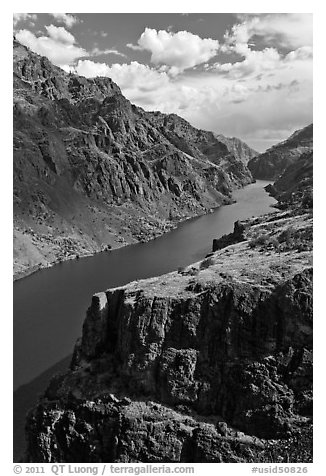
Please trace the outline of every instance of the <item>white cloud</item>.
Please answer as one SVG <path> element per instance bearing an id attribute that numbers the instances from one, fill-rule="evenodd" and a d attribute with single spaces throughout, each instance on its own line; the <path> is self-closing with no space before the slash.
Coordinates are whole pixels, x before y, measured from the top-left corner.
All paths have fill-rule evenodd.
<path id="1" fill-rule="evenodd" d="M 77 58 L 88 56 L 88 53 L 82 48 L 75 44 L 76 41 L 73 35 L 67 31 L 62 27 L 57 27 L 50 25 L 45 27 L 49 35 L 50 36 L 40 36 L 38 37 L 30 31 L 25 29 L 19 30 L 16 34 L 16 39 L 36 53 L 47 57 L 56 65 L 60 66 L 73 64 Z"/>
<path id="2" fill-rule="evenodd" d="M 242 68 L 246 68 L 246 61 L 235 63 L 234 70 L 224 73 L 208 71 L 205 76 L 199 74 L 194 78 L 189 78 L 188 82 L 196 89 L 201 90 L 205 86 L 210 89 L 211 95 L 195 110 L 188 107 L 183 113 L 184 117 L 198 127 L 240 137 L 260 150 L 288 137 L 294 130 L 302 127 L 312 121 L 312 64 L 311 59 L 303 60 L 296 49 L 293 54 L 273 60 L 268 70 L 264 64 L 265 69 L 257 67 L 258 61 L 250 74 L 240 74 Z"/>
<path id="3" fill-rule="evenodd" d="M 44 26 L 47 31 L 50 38 L 57 42 L 60 42 L 66 44 L 71 45 L 75 43 L 75 39 L 73 35 L 62 27 L 57 27 L 52 24 L 48 26 Z"/>
<path id="4" fill-rule="evenodd" d="M 80 20 L 76 17 L 70 14 L 62 13 L 50 13 L 49 15 L 53 16 L 58 22 L 65 24 L 66 28 L 70 28 L 75 24 L 80 22 Z"/>
<path id="5" fill-rule="evenodd" d="M 99 63 L 88 60 L 79 60 L 75 69 L 76 72 L 81 75 L 86 77 L 105 76 L 111 77 L 122 89 L 129 91 L 141 91 L 145 92 L 152 91 L 156 91 L 158 88 L 166 86 L 169 82 L 169 76 L 164 72 L 160 72 L 151 68 L 148 66 L 134 61 L 129 64 L 114 64 L 110 66 L 105 63 Z"/>
<path id="6" fill-rule="evenodd" d="M 141 51 L 144 49 L 141 46 L 132 44 L 133 43 L 127 43 L 126 46 L 131 49 L 137 51 Z"/>
<path id="7" fill-rule="evenodd" d="M 102 76 L 107 76 L 113 79 L 119 86 L 122 90 L 123 94 L 134 103 L 148 110 L 159 110 L 163 112 L 180 112 L 192 103 L 194 107 L 198 91 L 192 87 L 184 85 L 176 81 L 166 72 L 134 61 L 129 64 L 114 64 L 110 66 L 104 63 L 98 63 L 88 60 L 79 60 L 74 72 L 87 77 Z"/>
<path id="8" fill-rule="evenodd" d="M 102 50 L 97 47 L 96 47 L 90 52 L 90 56 L 96 56 L 103 55 L 112 54 L 123 57 L 126 57 L 126 55 L 113 48 L 114 49 L 104 49 Z"/>
<path id="9" fill-rule="evenodd" d="M 37 15 L 36 14 L 24 13 L 14 13 L 13 16 L 13 23 L 15 27 L 18 23 L 18 22 L 23 21 L 29 20 L 34 21 L 37 19 Z"/>
<path id="10" fill-rule="evenodd" d="M 248 47 L 247 51 L 243 51 L 245 58 L 244 60 L 233 63 L 226 63 L 222 64 L 218 63 L 208 66 L 208 69 L 214 69 L 223 73 L 229 73 L 229 77 L 234 78 L 240 78 L 252 75 L 256 75 L 263 72 L 272 71 L 276 68 L 282 67 L 280 62 L 281 56 L 275 48 L 266 48 L 261 51 L 252 50 Z"/>
<path id="11" fill-rule="evenodd" d="M 203 38 L 186 31 L 180 31 L 176 33 L 170 32 L 163 30 L 158 31 L 154 29 L 146 28 L 138 40 L 138 45 L 141 49 L 146 50 L 151 52 L 151 62 L 157 65 L 161 64 L 166 65 L 172 68 L 172 72 L 177 73 L 205 62 L 209 60 L 216 55 L 219 47 L 218 41 L 210 38 Z M 128 44 L 129 48 L 138 49 L 135 45 Z"/>
<path id="12" fill-rule="evenodd" d="M 297 49 L 288 53 L 285 58 L 286 61 L 307 60 L 311 60 L 313 56 L 313 51 L 312 47 L 308 46 L 304 46 Z"/>
<path id="13" fill-rule="evenodd" d="M 295 49 L 304 46 L 312 46 L 313 35 L 312 22 L 312 14 L 287 13 L 281 14 L 242 15 L 243 22 L 233 26 L 230 32 L 225 35 L 226 40 L 228 44 L 241 44 L 246 43 L 256 35 L 263 39 L 267 44 L 271 44 L 275 47 L 276 45 Z"/>

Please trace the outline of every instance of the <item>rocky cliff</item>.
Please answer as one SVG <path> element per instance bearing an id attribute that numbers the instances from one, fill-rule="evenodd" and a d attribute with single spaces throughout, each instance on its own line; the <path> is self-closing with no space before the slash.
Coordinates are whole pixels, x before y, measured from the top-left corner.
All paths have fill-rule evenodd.
<path id="1" fill-rule="evenodd" d="M 285 170 L 289 165 L 294 164 L 303 153 L 308 152 L 312 152 L 313 146 L 313 125 L 311 124 L 306 127 L 293 133 L 288 139 L 272 147 L 265 152 L 248 161 L 248 166 L 252 173 L 255 179 L 276 180 Z"/>
<path id="2" fill-rule="evenodd" d="M 216 138 L 227 146 L 229 150 L 237 159 L 242 161 L 246 166 L 250 160 L 259 155 L 259 153 L 250 147 L 245 143 L 239 139 L 235 137 L 226 137 L 220 134 L 215 134 Z"/>
<path id="3" fill-rule="evenodd" d="M 122 94 L 118 86 L 109 78 L 88 79 L 67 73 L 14 40 L 14 256 L 16 277 L 53 262 L 152 238 L 174 226 L 180 220 L 203 213 L 210 209 L 230 202 L 232 190 L 252 182 L 252 176 L 244 162 L 250 152 L 240 141 L 240 148 L 210 132 L 195 129 L 186 121 L 175 115 L 165 115 L 158 112 L 149 113 L 131 104 Z"/>
<path id="4" fill-rule="evenodd" d="M 27 423 L 27 462 L 311 462 L 312 370 L 312 211 L 291 209 L 237 224 L 233 244 L 223 245 L 207 258 L 184 269 L 156 278 L 135 282 L 94 295 L 84 323 L 82 337 L 76 345 L 70 371 L 54 378 L 37 407 L 30 413 Z"/>

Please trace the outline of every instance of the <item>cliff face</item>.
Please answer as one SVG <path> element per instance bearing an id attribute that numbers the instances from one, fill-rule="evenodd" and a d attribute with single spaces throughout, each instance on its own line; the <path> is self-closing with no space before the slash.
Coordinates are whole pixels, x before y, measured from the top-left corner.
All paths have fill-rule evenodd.
<path id="1" fill-rule="evenodd" d="M 246 166 L 250 160 L 259 155 L 257 151 L 251 148 L 245 143 L 239 139 L 235 137 L 226 137 L 220 134 L 215 134 L 216 138 L 220 141 L 227 145 L 228 148 L 238 160 L 241 160 Z"/>
<path id="2" fill-rule="evenodd" d="M 204 260 L 177 272 L 156 278 L 132 283 L 94 296 L 84 324 L 82 337 L 76 346 L 70 372 L 55 377 L 37 407 L 29 416 L 27 424 L 28 449 L 26 458 L 30 462 L 82 462 L 99 461 L 124 462 L 177 462 L 310 461 L 310 423 L 312 408 L 312 294 L 311 247 L 312 217 L 309 209 L 299 216 L 290 210 L 245 222 L 233 244 L 218 250 Z"/>
<path id="3" fill-rule="evenodd" d="M 306 127 L 293 133 L 288 139 L 272 147 L 262 154 L 256 156 L 248 162 L 248 167 L 252 173 L 254 178 L 257 179 L 276 180 L 285 170 L 289 165 L 294 164 L 303 153 L 312 152 L 313 146 L 313 125 L 311 124 Z"/>
<path id="4" fill-rule="evenodd" d="M 51 64 L 48 60 L 33 53 L 14 40 L 14 245 L 15 271 L 19 274 L 54 261 L 151 238 L 171 228 L 179 220 L 202 213 L 224 203 L 229 203 L 232 190 L 252 182 L 251 174 L 238 153 L 210 132 L 197 130 L 178 116 L 146 112 L 130 103 L 121 93 L 119 87 L 108 78 L 88 79 L 67 73 Z"/>

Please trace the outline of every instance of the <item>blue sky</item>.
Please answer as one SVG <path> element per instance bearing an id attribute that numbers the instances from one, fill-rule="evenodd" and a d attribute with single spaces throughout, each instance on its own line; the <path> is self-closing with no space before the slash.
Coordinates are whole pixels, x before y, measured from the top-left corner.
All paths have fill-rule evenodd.
<path id="1" fill-rule="evenodd" d="M 217 13 L 200 14 L 154 13 L 76 13 L 30 14 L 14 14 L 14 31 L 17 39 L 38 53 L 46 56 L 53 62 L 67 71 L 72 70 L 85 77 L 110 76 L 118 84 L 127 98 L 147 110 L 160 110 L 167 113 L 176 112 L 195 126 L 227 135 L 240 137 L 257 150 L 261 151 L 287 137 L 295 130 L 312 122 L 312 14 L 251 14 Z"/>

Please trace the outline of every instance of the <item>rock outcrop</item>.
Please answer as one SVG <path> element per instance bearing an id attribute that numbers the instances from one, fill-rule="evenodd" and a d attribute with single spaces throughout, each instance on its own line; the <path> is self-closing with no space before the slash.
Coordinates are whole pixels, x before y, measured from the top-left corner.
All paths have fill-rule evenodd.
<path id="1" fill-rule="evenodd" d="M 152 238 L 175 226 L 180 220 L 203 213 L 212 208 L 231 202 L 231 190 L 252 182 L 252 176 L 242 156 L 247 157 L 251 152 L 245 145 L 237 142 L 237 147 L 213 133 L 196 129 L 176 115 L 165 115 L 158 112 L 149 113 L 131 104 L 122 94 L 118 86 L 109 78 L 86 79 L 66 72 L 14 41 L 14 247 L 15 269 L 17 277 L 53 262 Z"/>
<path id="2" fill-rule="evenodd" d="M 302 129 L 294 132 L 288 139 L 270 148 L 265 152 L 256 156 L 248 162 L 248 167 L 251 171 L 254 178 L 257 179 L 276 180 L 285 170 L 290 165 L 295 163 L 303 153 L 307 153 L 312 152 L 313 146 L 313 124 L 310 124 Z"/>
<path id="3" fill-rule="evenodd" d="M 311 249 L 312 221 L 311 210 L 303 211 L 300 216 L 290 210 L 275 213 L 236 225 L 236 234 L 240 241 L 220 249 L 203 260 L 177 272 L 147 280 L 139 281 L 94 295 L 84 323 L 82 337 L 77 344 L 69 372 L 55 377 L 36 408 L 28 417 L 27 428 L 28 447 L 26 460 L 30 462 L 264 462 L 311 461 L 312 369 L 312 264 Z"/>

